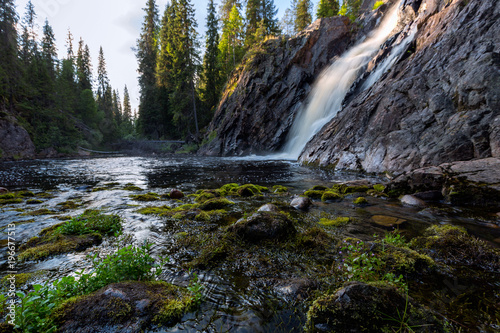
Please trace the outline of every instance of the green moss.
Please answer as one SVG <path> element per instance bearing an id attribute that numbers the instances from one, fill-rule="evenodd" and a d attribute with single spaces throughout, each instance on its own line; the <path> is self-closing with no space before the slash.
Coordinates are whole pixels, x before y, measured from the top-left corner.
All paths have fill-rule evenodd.
<path id="1" fill-rule="evenodd" d="M 304 191 L 304 195 L 312 199 L 319 199 L 323 197 L 324 191 L 316 190 L 309 190 L 305 192 Z"/>
<path id="2" fill-rule="evenodd" d="M 239 185 L 235 183 L 231 183 L 224 185 L 219 189 L 216 192 L 221 196 L 227 196 L 232 194 L 230 193 L 236 194 L 239 187 Z"/>
<path id="3" fill-rule="evenodd" d="M 122 189 L 129 191 L 143 191 L 143 189 L 139 187 L 132 184 L 128 184 Z"/>
<path id="4" fill-rule="evenodd" d="M 38 271 L 40 272 L 30 273 L 21 273 L 10 275 L 10 274 L 5 276 L 0 280 L 0 284 L 4 290 L 5 290 L 9 289 L 10 283 L 10 281 L 14 281 L 15 287 L 18 288 L 24 285 L 29 281 L 34 280 L 32 279 L 38 277 L 43 274 L 44 274 L 44 271 Z M 9 278 L 13 276 L 15 277 L 13 280 L 9 279 Z"/>
<path id="5" fill-rule="evenodd" d="M 384 192 L 384 191 L 386 187 L 384 185 L 380 184 L 375 184 L 374 186 L 373 184 L 373 189 L 378 192 Z"/>
<path id="6" fill-rule="evenodd" d="M 228 211 L 222 210 L 213 210 L 211 211 L 201 211 L 195 218 L 196 221 L 213 222 L 226 222 L 229 215 Z"/>
<path id="7" fill-rule="evenodd" d="M 30 204 L 39 204 L 43 203 L 43 201 L 38 199 L 30 199 L 25 203 Z"/>
<path id="8" fill-rule="evenodd" d="M 202 203 L 208 200 L 216 197 L 215 194 L 207 191 L 202 191 L 201 193 L 193 195 L 195 196 L 195 202 L 200 203 Z"/>
<path id="9" fill-rule="evenodd" d="M 156 207 L 150 206 L 141 208 L 137 210 L 137 212 L 142 214 L 149 215 L 156 215 L 163 216 L 167 215 L 172 211 L 171 207 L 164 205 L 166 206 Z"/>
<path id="10" fill-rule="evenodd" d="M 12 199 L 0 199 L 0 205 L 15 204 L 24 202 L 23 201 L 23 200 L 19 198 L 16 198 Z"/>
<path id="11" fill-rule="evenodd" d="M 175 212 L 180 212 L 189 210 L 194 209 L 198 207 L 198 205 L 194 204 L 184 204 L 174 208 L 172 211 Z"/>
<path id="12" fill-rule="evenodd" d="M 274 185 L 272 188 L 272 192 L 275 193 L 286 193 L 288 192 L 288 188 L 284 186 L 280 185 Z"/>
<path id="13" fill-rule="evenodd" d="M 337 227 L 345 225 L 352 221 L 350 217 L 338 217 L 334 219 L 321 218 L 319 222 L 319 224 L 324 226 L 331 227 Z"/>
<path id="14" fill-rule="evenodd" d="M 25 216 L 27 215 L 34 216 L 47 215 L 56 214 L 56 212 L 50 210 L 45 208 L 44 208 L 42 209 L 41 209 L 29 212 L 28 212 L 21 214 Z"/>
<path id="15" fill-rule="evenodd" d="M 141 201 L 145 202 L 152 201 L 159 201 L 160 199 L 157 193 L 148 193 L 146 194 L 132 195 L 129 196 L 133 199 L 137 201 Z"/>
<path id="16" fill-rule="evenodd" d="M 372 10 L 376 10 L 377 9 L 384 4 L 384 1 L 380 0 L 382 1 L 376 1 L 373 6 Z"/>
<path id="17" fill-rule="evenodd" d="M 25 197 L 23 198 L 29 197 L 33 197 L 36 195 L 31 191 L 18 191 L 20 192 L 16 192 L 16 196 L 21 197 Z"/>
<path id="18" fill-rule="evenodd" d="M 326 186 L 320 185 L 316 185 L 314 186 L 310 189 L 308 190 L 315 191 L 326 191 L 330 189 Z"/>
<path id="19" fill-rule="evenodd" d="M 199 205 L 200 210 L 209 211 L 221 209 L 231 205 L 234 205 L 235 203 L 225 198 L 213 198 Z"/>
<path id="20" fill-rule="evenodd" d="M 341 198 L 343 197 L 339 194 L 335 192 L 331 191 L 325 191 L 321 197 L 321 200 L 325 202 L 330 201 L 335 201 L 343 199 Z"/>
<path id="21" fill-rule="evenodd" d="M 81 251 L 91 246 L 98 244 L 102 241 L 102 236 L 96 232 L 91 234 L 76 236 L 64 236 L 60 235 L 55 238 L 51 238 L 49 243 L 44 243 L 44 239 L 37 238 L 40 240 L 37 245 L 23 250 L 23 248 L 19 249 L 22 251 L 17 258 L 21 262 L 28 260 L 38 260 L 43 259 L 52 255 L 66 253 L 74 251 Z"/>
<path id="22" fill-rule="evenodd" d="M 0 200 L 14 199 L 16 197 L 14 193 L 4 193 L 6 194 L 1 194 L 0 196 Z"/>
<path id="23" fill-rule="evenodd" d="M 343 191 L 344 194 L 357 193 L 367 192 L 370 188 L 371 187 L 365 186 L 348 186 L 344 188 Z"/>
<path id="24" fill-rule="evenodd" d="M 92 192 L 96 192 L 109 190 L 109 188 L 105 187 L 95 187 L 97 188 L 93 188 L 92 191 Z"/>
<path id="25" fill-rule="evenodd" d="M 359 197 L 357 198 L 352 202 L 356 205 L 364 205 L 368 204 L 368 202 L 366 198 L 362 197 Z"/>
<path id="26" fill-rule="evenodd" d="M 75 202 L 70 200 L 71 201 L 68 201 L 62 202 L 56 205 L 61 206 L 62 209 L 66 210 L 75 209 L 79 207 L 81 205 L 76 204 Z"/>

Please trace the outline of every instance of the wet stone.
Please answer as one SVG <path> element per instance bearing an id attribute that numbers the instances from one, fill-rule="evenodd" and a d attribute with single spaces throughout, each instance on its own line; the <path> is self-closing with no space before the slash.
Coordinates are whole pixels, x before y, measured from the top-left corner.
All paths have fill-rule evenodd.
<path id="1" fill-rule="evenodd" d="M 291 201 L 290 206 L 296 209 L 301 210 L 306 210 L 310 207 L 312 203 L 310 199 L 306 197 L 296 197 Z"/>
<path id="2" fill-rule="evenodd" d="M 249 218 L 240 220 L 228 228 L 228 231 L 233 232 L 240 237 L 247 241 L 256 243 L 262 240 L 271 239 L 282 240 L 296 233 L 296 231 L 292 223 L 284 214 L 272 212 L 257 212 L 250 216 Z"/>
<path id="3" fill-rule="evenodd" d="M 273 204 L 268 204 L 261 206 L 258 210 L 258 212 L 279 212 L 279 210 L 277 206 Z"/>
<path id="4" fill-rule="evenodd" d="M 177 189 L 172 189 L 169 194 L 171 199 L 182 199 L 184 197 L 184 193 L 181 191 Z"/>
<path id="5" fill-rule="evenodd" d="M 424 201 L 415 196 L 411 195 L 404 195 L 401 199 L 401 203 L 412 206 L 419 207 L 426 207 L 427 205 Z"/>
<path id="6" fill-rule="evenodd" d="M 400 225 L 406 223 L 406 220 L 399 218 L 391 216 L 381 215 L 373 215 L 371 219 L 374 223 L 380 226 L 385 227 L 392 227 Z"/>

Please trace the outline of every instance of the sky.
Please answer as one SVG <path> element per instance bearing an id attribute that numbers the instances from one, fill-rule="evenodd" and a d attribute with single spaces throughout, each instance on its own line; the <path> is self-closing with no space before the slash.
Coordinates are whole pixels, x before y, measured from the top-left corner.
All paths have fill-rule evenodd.
<path id="1" fill-rule="evenodd" d="M 138 85 L 137 60 L 132 49 L 136 45 L 136 41 L 140 34 L 144 13 L 143 9 L 146 4 L 146 0 L 32 0 L 37 16 L 37 21 L 40 28 L 40 34 L 46 18 L 47 18 L 54 31 L 60 59 L 66 55 L 66 38 L 69 28 L 74 38 L 73 46 L 75 54 L 78 47 L 78 41 L 82 38 L 89 47 L 92 56 L 93 74 L 97 76 L 97 59 L 100 47 L 102 45 L 106 62 L 108 75 L 112 88 L 118 90 L 123 101 L 123 86 L 127 85 L 131 99 L 132 109 L 138 108 L 140 94 Z M 204 36 L 208 0 L 191 0 L 195 8 L 201 45 L 204 45 Z M 291 0 L 275 0 L 275 6 L 279 10 L 277 18 L 281 19 L 286 9 L 290 6 Z M 16 0 L 17 11 L 22 20 L 28 0 Z M 168 0 L 156 0 L 161 16 Z M 221 2 L 216 0 L 217 5 Z"/>

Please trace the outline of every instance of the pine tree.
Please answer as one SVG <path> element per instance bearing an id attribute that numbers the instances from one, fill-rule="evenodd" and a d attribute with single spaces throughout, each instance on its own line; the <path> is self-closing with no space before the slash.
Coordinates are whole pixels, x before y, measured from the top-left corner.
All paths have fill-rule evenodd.
<path id="1" fill-rule="evenodd" d="M 221 1 L 220 14 L 220 19 L 222 23 L 223 21 L 228 20 L 233 6 L 237 6 L 238 12 L 242 7 L 240 2 L 238 1 L 240 0 L 223 0 Z"/>
<path id="2" fill-rule="evenodd" d="M 76 67 L 78 83 L 78 86 L 81 92 L 82 91 L 87 89 L 92 90 L 92 68 L 90 52 L 88 46 L 84 44 L 83 38 L 80 38 L 76 61 Z"/>
<path id="3" fill-rule="evenodd" d="M 17 34 L 16 25 L 18 21 L 18 17 L 15 8 L 14 0 L 0 0 L 0 86 L 0 107 L 3 106 L 12 107 L 16 94 L 19 88 L 20 78 L 20 68 L 17 57 L 18 53 Z"/>
<path id="4" fill-rule="evenodd" d="M 197 25 L 194 15 L 194 9 L 189 0 L 179 0 L 177 1 L 172 1 L 172 7 L 174 18 L 170 27 L 173 37 L 166 46 L 171 62 L 170 78 L 171 78 L 172 89 L 169 95 L 169 108 L 173 116 L 173 120 L 181 134 L 185 135 L 194 130 L 198 137 L 199 131 L 196 106 L 195 81 L 195 77 L 199 60 L 198 50 L 197 33 L 196 29 Z"/>
<path id="5" fill-rule="evenodd" d="M 357 18 L 362 2 L 362 0 L 344 0 L 339 12 L 339 15 L 343 15 L 349 17 L 350 20 L 353 21 Z"/>
<path id="6" fill-rule="evenodd" d="M 137 48 L 136 55 L 139 65 L 139 83 L 141 96 L 140 100 L 138 120 L 138 129 L 141 134 L 149 138 L 159 138 L 162 134 L 162 120 L 161 113 L 162 113 L 157 86 L 156 70 L 158 54 L 158 11 L 155 0 L 148 0 L 144 10 L 146 13 L 142 27 L 141 35 L 137 42 Z"/>
<path id="7" fill-rule="evenodd" d="M 117 137 L 115 118 L 113 112 L 113 94 L 107 73 L 106 64 L 102 47 L 101 45 L 98 58 L 98 66 L 97 73 L 98 71 L 97 84 L 97 103 L 99 112 L 102 114 L 102 120 L 99 125 L 99 129 L 103 135 L 104 142 L 111 142 Z"/>
<path id="8" fill-rule="evenodd" d="M 337 0 L 320 0 L 318 7 L 317 13 L 317 17 L 319 18 L 323 18 L 330 17 L 338 15 L 339 9 L 339 1 Z"/>
<path id="9" fill-rule="evenodd" d="M 220 97 L 221 87 L 222 82 L 221 81 L 219 57 L 220 52 L 218 47 L 219 43 L 218 24 L 214 0 L 209 0 L 207 22 L 206 24 L 207 28 L 204 59 L 203 61 L 202 88 L 203 92 L 202 94 L 205 105 L 208 111 L 209 111 L 204 120 L 203 123 L 209 121 L 218 102 Z"/>
<path id="10" fill-rule="evenodd" d="M 37 52 L 38 52 L 36 40 L 37 35 L 36 32 L 36 14 L 31 0 L 26 4 L 26 11 L 25 15 L 23 19 L 21 40 L 20 47 L 20 56 L 23 64 L 25 68 L 28 68 L 30 64 L 33 60 Z"/>
<path id="11" fill-rule="evenodd" d="M 281 21 L 280 22 L 281 28 L 284 34 L 287 35 L 292 35 L 296 33 L 295 28 L 294 19 L 294 15 L 291 9 L 287 7 Z"/>
<path id="12" fill-rule="evenodd" d="M 97 89 L 97 94 L 98 100 L 103 100 L 105 96 L 105 93 L 109 86 L 109 80 L 106 67 L 106 62 L 105 60 L 102 46 L 101 46 L 99 51 L 98 62 L 98 66 Z"/>
<path id="13" fill-rule="evenodd" d="M 262 0 L 247 0 L 246 10 L 245 17 L 246 15 L 245 25 L 246 29 L 245 34 L 245 47 L 250 48 L 255 42 L 255 33 L 259 25 L 259 23 L 262 19 Z"/>
<path id="14" fill-rule="evenodd" d="M 295 20 L 294 21 L 296 31 L 300 31 L 306 28 L 312 21 L 312 13 L 311 15 L 312 4 L 310 0 L 297 0 L 294 7 Z"/>
<path id="15" fill-rule="evenodd" d="M 69 28 L 66 40 L 67 53 L 67 57 L 66 59 L 73 61 L 74 56 L 73 45 L 73 36 Z"/>
<path id="16" fill-rule="evenodd" d="M 224 20 L 221 39 L 219 45 L 223 77 L 226 79 L 242 58 L 244 50 L 242 38 L 243 34 L 243 20 L 236 5 L 234 5 L 228 19 Z"/>
<path id="17" fill-rule="evenodd" d="M 123 117 L 124 121 L 129 121 L 129 123 L 132 119 L 132 113 L 130 101 L 130 97 L 128 89 L 126 85 L 125 84 L 123 96 Z"/>
<path id="18" fill-rule="evenodd" d="M 57 59 L 57 49 L 55 40 L 55 36 L 52 28 L 49 24 L 47 19 L 43 28 L 43 38 L 41 44 L 42 53 L 42 57 L 45 62 L 47 70 L 52 80 L 55 80 L 55 76 Z"/>
<path id="19" fill-rule="evenodd" d="M 279 22 L 277 16 L 278 11 L 275 6 L 274 0 L 262 0 L 262 15 L 261 15 L 266 32 L 267 35 L 275 36 L 281 33 L 281 30 L 279 26 Z"/>

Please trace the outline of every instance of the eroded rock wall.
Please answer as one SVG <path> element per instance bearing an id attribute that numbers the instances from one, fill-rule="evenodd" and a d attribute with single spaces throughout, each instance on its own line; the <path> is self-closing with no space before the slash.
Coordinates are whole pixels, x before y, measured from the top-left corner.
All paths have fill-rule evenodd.
<path id="1" fill-rule="evenodd" d="M 15 118 L 2 111 L 0 117 L 0 159 L 16 159 L 35 158 L 35 147 L 27 131 L 16 122 Z"/>
<path id="2" fill-rule="evenodd" d="M 500 1 L 494 0 L 425 0 L 421 1 L 407 1 L 406 15 L 407 23 L 417 25 L 418 29 L 414 45 L 407 52 L 407 57 L 398 63 L 370 89 L 355 96 L 331 122 L 308 143 L 300 158 L 302 162 L 332 166 L 338 169 L 359 169 L 369 172 L 393 171 L 397 173 L 427 166 L 436 166 L 443 163 L 500 156 Z M 413 14 L 410 7 L 419 9 Z"/>

